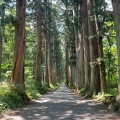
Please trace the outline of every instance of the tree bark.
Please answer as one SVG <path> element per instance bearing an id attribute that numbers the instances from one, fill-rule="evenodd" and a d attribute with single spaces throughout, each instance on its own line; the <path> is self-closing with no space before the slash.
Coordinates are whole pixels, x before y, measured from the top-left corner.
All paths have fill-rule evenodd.
<path id="1" fill-rule="evenodd" d="M 87 0 L 83 0 L 83 21 L 82 19 L 83 23 L 83 40 L 84 54 L 84 63 L 85 77 L 85 90 L 88 91 L 89 91 L 90 87 L 90 63 L 89 65 L 90 60 L 89 55 L 90 57 L 89 51 L 89 47 L 88 32 L 88 22 L 87 7 Z"/>
<path id="2" fill-rule="evenodd" d="M 100 75 L 100 84 L 101 92 L 103 93 L 107 93 L 107 87 L 106 78 L 105 65 L 104 61 L 102 59 L 97 63 L 99 63 Z M 99 36 L 98 42 L 98 46 L 99 58 L 103 58 L 103 49 L 102 36 Z"/>
<path id="3" fill-rule="evenodd" d="M 41 70 L 41 60 L 42 54 L 41 49 L 42 45 L 41 30 L 41 0 L 37 0 L 37 44 L 36 59 L 36 72 L 35 73 L 36 85 L 40 85 L 41 87 L 41 76 L 42 78 L 41 73 L 42 75 Z"/>
<path id="4" fill-rule="evenodd" d="M 49 37 L 50 35 L 49 39 L 50 37 L 48 46 L 49 54 L 49 83 L 52 84 L 52 58 L 51 47 L 52 49 L 51 45 L 51 41 L 52 37 L 51 36 L 51 32 L 48 33 L 50 33 Z"/>
<path id="5" fill-rule="evenodd" d="M 45 12 L 44 16 L 45 24 L 45 81 L 47 85 L 48 88 L 50 86 L 49 82 L 49 78 L 48 65 L 48 38 L 49 40 L 48 35 L 48 23 L 47 10 L 47 3 L 48 5 L 47 0 L 44 0 L 44 4 Z"/>
<path id="6" fill-rule="evenodd" d="M 2 43 L 3 39 L 2 41 L 1 29 L 0 32 L 0 83 L 1 81 L 1 70 L 2 58 Z"/>
<path id="7" fill-rule="evenodd" d="M 101 87 L 97 86 L 99 85 L 99 76 L 100 78 L 99 73 L 99 67 L 97 63 L 98 53 L 98 44 L 96 27 L 95 18 L 94 9 L 94 5 L 93 0 L 89 0 L 87 1 L 88 3 L 88 14 L 89 20 L 88 18 L 89 22 L 89 33 L 90 49 L 90 56 L 91 72 L 91 82 L 90 89 L 91 95 L 96 94 L 100 91 L 97 89 Z"/>
<path id="8" fill-rule="evenodd" d="M 65 73 L 66 76 L 66 84 L 68 87 L 69 83 L 69 79 L 68 66 L 69 66 L 68 61 L 68 49 L 66 44 L 66 52 L 65 50 L 66 54 L 66 68 L 65 66 L 66 70 L 65 68 L 66 74 Z"/>
<path id="9" fill-rule="evenodd" d="M 80 80 L 80 86 L 78 87 L 83 87 L 85 80 L 84 66 L 84 54 L 83 41 L 83 32 L 82 32 L 83 30 L 82 21 L 83 23 L 82 18 L 82 14 L 83 6 L 81 2 L 80 4 L 79 8 L 80 6 L 79 11 L 80 9 L 79 14 L 79 25 L 80 27 L 78 31 L 78 36 L 79 44 L 78 49 L 80 49 L 80 57 L 79 55 L 80 59 L 80 78 L 81 82 Z"/>
<path id="10" fill-rule="evenodd" d="M 53 49 L 52 44 L 53 46 L 52 42 L 53 36 L 53 32 L 50 30 L 53 29 L 51 24 L 53 20 L 52 12 L 51 11 L 51 7 L 48 13 L 48 15 L 49 19 L 48 17 L 49 21 L 48 25 L 49 27 L 49 37 L 48 46 L 49 56 L 49 60 L 48 58 L 49 62 L 49 66 L 48 64 L 49 68 L 49 83 L 52 84 L 52 65 L 53 67 L 52 63 L 53 65 L 52 60 L 52 47 Z M 49 2 L 49 6 L 52 7 L 52 3 Z"/>
<path id="11" fill-rule="evenodd" d="M 118 90 L 116 98 L 116 99 L 120 104 L 120 1 L 118 0 L 112 0 L 113 9 L 115 21 L 115 25 L 116 33 L 117 43 L 118 57 L 118 70 L 119 74 L 118 83 Z"/>
<path id="12" fill-rule="evenodd" d="M 13 66 L 12 73 L 11 77 L 10 82 L 11 89 L 16 91 L 22 98 L 28 101 L 29 99 L 26 94 L 25 91 L 24 75 L 24 62 L 25 46 L 25 12 L 26 4 L 26 0 L 16 0 L 16 19 L 15 34 L 15 39 L 14 54 L 14 61 Z"/>
<path id="13" fill-rule="evenodd" d="M 1 71 L 2 57 L 2 44 L 5 37 L 5 28 L 4 23 L 1 22 L 4 21 L 5 13 L 5 5 L 3 3 L 1 11 L 1 20 L 0 27 L 1 25 L 0 32 L 0 80 L 1 78 Z"/>
<path id="14" fill-rule="evenodd" d="M 66 39 L 66 82 L 69 87 L 71 86 L 71 73 L 70 60 L 70 31 L 69 33 L 70 27 L 69 19 L 68 6 L 68 2 L 67 0 L 65 4 L 66 8 L 66 14 L 65 12 L 66 17 L 65 20 L 66 24 L 65 22 L 66 26 L 66 34 L 67 32 Z"/>
<path id="15" fill-rule="evenodd" d="M 98 35 L 99 36 L 98 41 L 98 61 L 100 73 L 100 88 L 102 93 L 106 93 L 107 91 L 106 77 L 105 68 L 105 64 L 103 60 L 103 45 L 102 41 L 103 37 L 102 39 L 101 28 L 103 24 L 104 26 L 104 19 L 101 23 L 98 18 L 99 16 L 99 14 L 96 14 L 96 20 L 97 24 L 95 25 L 97 25 Z M 97 0 L 95 0 L 95 7 L 97 11 L 97 5 L 96 4 Z M 101 1 L 104 3 L 105 3 L 105 0 Z M 104 11 L 102 10 L 101 10 L 102 12 Z"/>

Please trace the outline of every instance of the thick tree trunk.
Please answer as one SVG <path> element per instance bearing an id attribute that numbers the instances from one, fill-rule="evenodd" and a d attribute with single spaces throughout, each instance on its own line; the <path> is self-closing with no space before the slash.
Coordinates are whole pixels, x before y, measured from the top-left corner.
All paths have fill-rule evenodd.
<path id="1" fill-rule="evenodd" d="M 79 45 L 80 49 L 80 57 L 79 55 L 80 59 L 80 80 L 82 81 L 79 81 L 79 90 L 82 86 L 83 87 L 85 79 L 84 66 L 84 54 L 83 41 L 83 37 L 82 33 L 80 34 L 79 32 L 79 37 L 80 47 Z"/>
<path id="2" fill-rule="evenodd" d="M 52 69 L 53 67 L 52 72 L 52 83 L 55 84 L 57 83 L 57 72 L 56 63 L 55 61 L 52 65 Z"/>
<path id="3" fill-rule="evenodd" d="M 52 37 L 51 43 L 52 45 L 51 58 L 52 65 L 51 63 L 52 73 L 52 83 L 55 84 L 56 84 L 57 80 L 57 69 L 55 59 L 55 53 L 54 55 L 55 47 L 55 43 L 54 45 L 55 40 L 54 35 L 50 37 Z"/>
<path id="4" fill-rule="evenodd" d="M 106 76 L 105 69 L 105 65 L 103 59 L 102 61 L 103 57 L 103 45 L 102 41 L 101 28 L 103 24 L 104 26 L 104 18 L 102 22 L 100 21 L 99 20 L 99 15 L 100 14 L 96 13 L 96 20 L 97 24 L 96 24 L 98 32 L 99 32 L 98 35 L 99 35 L 98 42 L 98 61 L 100 73 L 100 83 L 101 91 L 102 93 L 106 93 L 107 91 Z M 95 2 L 95 6 L 97 12 L 97 8 L 98 6 L 96 4 L 97 0 Z M 103 12 L 105 11 L 102 11 L 106 9 L 101 9 L 102 13 Z M 101 1 L 104 3 L 105 3 L 105 0 Z M 104 5 L 103 7 L 105 8 Z"/>
<path id="5" fill-rule="evenodd" d="M 70 29 L 69 16 L 68 10 L 66 12 L 66 21 L 65 19 L 66 25 L 66 30 L 67 34 L 66 39 L 66 82 L 69 87 L 71 87 L 71 73 L 70 60 L 70 36 L 71 36 L 69 31 Z M 68 9 L 68 5 L 68 1 L 66 1 L 66 9 Z"/>
<path id="6" fill-rule="evenodd" d="M 113 10 L 114 11 L 115 23 L 116 33 L 117 41 L 118 55 L 118 70 L 119 74 L 118 83 L 118 90 L 116 98 L 116 99 L 120 104 L 120 1 L 118 0 L 112 0 Z M 120 105 L 119 106 L 120 108 Z"/>
<path id="7" fill-rule="evenodd" d="M 36 74 L 35 72 L 36 85 L 40 85 L 41 87 L 41 76 L 42 78 L 41 73 L 42 75 L 41 68 L 41 60 L 42 54 L 41 49 L 42 45 L 41 32 L 41 0 L 37 0 L 37 46 L 36 61 Z"/>
<path id="8" fill-rule="evenodd" d="M 88 0 L 88 12 L 89 10 L 88 14 L 89 20 L 88 18 L 89 22 L 89 33 L 90 49 L 90 55 L 91 71 L 91 80 L 90 91 L 92 96 L 94 94 L 92 93 L 96 94 L 100 91 L 97 89 L 101 87 L 97 86 L 99 85 L 99 69 L 96 59 L 97 61 L 98 55 L 98 48 L 97 35 L 96 37 L 97 33 L 96 28 L 95 18 L 94 9 L 94 5 L 93 0 Z"/>
<path id="9" fill-rule="evenodd" d="M 4 21 L 5 13 L 5 5 L 3 3 L 1 11 L 1 20 L 0 27 L 1 25 L 0 32 L 0 80 L 1 78 L 1 71 L 2 57 L 2 43 L 5 37 L 5 28 L 4 23 L 1 22 Z"/>
<path id="10" fill-rule="evenodd" d="M 78 31 L 79 47 L 78 45 L 78 47 L 80 50 L 80 57 L 79 55 L 80 59 L 80 78 L 81 82 L 80 80 L 80 86 L 78 87 L 83 87 L 85 81 L 85 77 L 84 66 L 84 54 L 83 41 L 83 31 L 82 33 L 83 30 L 82 21 L 83 23 L 82 18 L 82 13 L 81 15 L 83 7 L 82 2 L 79 7 L 80 7 L 79 10 L 80 8 L 79 15 L 79 25 L 80 27 Z"/>
<path id="11" fill-rule="evenodd" d="M 48 58 L 49 62 L 49 82 L 51 85 L 53 81 L 52 80 L 52 68 L 53 64 L 52 60 L 53 50 L 53 34 L 54 36 L 53 31 L 50 30 L 53 29 L 52 25 L 51 24 L 53 20 L 53 15 L 52 17 L 51 9 L 49 12 L 48 18 L 49 16 L 49 22 L 50 20 L 49 25 L 49 41 L 48 46 L 49 56 L 49 60 Z M 51 5 L 51 8 L 52 6 L 49 2 L 49 5 Z M 50 24 L 50 22 L 51 22 L 51 23 Z"/>
<path id="12" fill-rule="evenodd" d="M 106 77 L 105 66 L 104 61 L 101 59 L 102 60 L 98 61 L 100 72 L 100 85 L 101 91 L 102 93 L 106 93 L 107 91 Z M 98 42 L 98 46 L 99 58 L 103 58 L 103 49 L 102 36 L 99 36 Z"/>
<path id="13" fill-rule="evenodd" d="M 88 91 L 89 91 L 90 87 L 90 63 L 89 65 L 90 60 L 89 55 L 90 57 L 89 51 L 89 47 L 88 32 L 88 22 L 87 7 L 87 0 L 84 0 L 83 3 L 83 21 L 82 19 L 83 23 L 83 39 L 84 53 L 84 64 L 85 70 L 84 68 L 85 72 L 85 90 Z"/>
<path id="14" fill-rule="evenodd" d="M 25 91 L 24 75 L 24 62 L 25 46 L 25 12 L 26 0 L 17 0 L 16 3 L 16 19 L 15 34 L 15 40 L 14 55 L 14 60 L 12 73 L 10 81 L 10 85 L 12 90 L 14 90 L 24 99 L 28 101 L 29 99 L 26 94 Z"/>
<path id="15" fill-rule="evenodd" d="M 2 41 L 2 36 L 0 32 L 0 83 L 1 81 L 1 70 L 2 58 L 2 43 L 3 39 Z M 1 29 L 0 31 L 1 33 Z"/>
<path id="16" fill-rule="evenodd" d="M 68 70 L 68 49 L 66 45 L 66 68 L 65 66 L 66 70 L 65 68 L 66 74 L 65 73 L 66 76 L 66 84 L 68 87 L 69 83 Z"/>
<path id="17" fill-rule="evenodd" d="M 50 37 L 48 46 L 49 54 L 49 83 L 52 84 L 52 63 L 53 65 L 52 61 L 52 58 L 51 47 L 52 49 L 51 44 L 51 40 L 52 36 L 51 38 L 51 33 L 50 31 L 50 35 L 49 39 Z"/>
<path id="18" fill-rule="evenodd" d="M 45 9 L 44 19 L 45 21 L 45 81 L 47 85 L 48 88 L 50 86 L 49 82 L 49 78 L 48 65 L 48 38 L 49 40 L 48 35 L 48 23 L 47 10 L 47 0 L 44 0 L 45 7 L 44 5 Z"/>
<path id="19" fill-rule="evenodd" d="M 107 91 L 106 76 L 105 69 L 105 65 L 103 59 L 103 45 L 102 41 L 101 28 L 103 24 L 104 26 L 104 21 L 103 19 L 102 24 L 99 20 L 98 17 L 100 16 L 97 14 L 96 15 L 97 20 L 96 18 L 96 20 L 97 24 L 96 24 L 98 28 L 97 28 L 99 33 L 97 34 L 99 34 L 98 43 L 98 59 L 99 57 L 98 61 L 100 74 L 100 88 L 102 93 L 106 93 Z M 95 0 L 95 7 L 97 11 L 97 5 L 96 4 L 97 0 Z M 105 3 L 105 0 L 101 1 L 104 3 Z M 101 10 L 102 12 L 104 11 L 102 10 Z"/>

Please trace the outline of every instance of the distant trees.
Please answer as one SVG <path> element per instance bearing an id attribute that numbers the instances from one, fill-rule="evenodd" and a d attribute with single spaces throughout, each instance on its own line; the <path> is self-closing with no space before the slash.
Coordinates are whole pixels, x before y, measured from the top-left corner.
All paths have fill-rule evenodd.
<path id="1" fill-rule="evenodd" d="M 99 91 L 106 93 L 107 91 L 106 79 L 105 72 L 105 68 L 103 58 L 103 51 L 102 40 L 99 33 L 100 33 L 101 29 L 102 29 L 98 22 L 103 22 L 104 24 L 104 21 L 99 21 L 99 18 L 98 18 L 100 10 L 96 9 L 98 4 L 96 4 L 97 1 L 90 0 L 78 1 L 66 1 L 62 0 L 66 8 L 66 10 L 64 14 L 66 29 L 65 27 L 66 37 L 66 82 L 68 86 L 78 89 L 82 88 L 84 85 L 85 89 L 86 97 L 91 96 L 94 94 L 98 94 Z M 75 66 L 75 70 L 73 72 L 71 64 Z M 104 2 L 101 1 L 102 6 L 104 6 L 105 2 L 103 1 Z M 70 44 L 75 45 L 75 48 L 70 46 L 72 45 Z M 104 12 L 105 14 L 105 12 L 104 8 L 102 12 Z M 73 53 L 74 49 L 75 51 L 73 55 Z M 104 19 L 104 14 L 103 13 L 103 17 Z M 71 11 L 73 8 L 73 12 Z M 74 58 L 73 60 L 73 56 L 75 56 Z M 72 84 L 69 83 L 73 82 L 72 83 Z"/>
<path id="2" fill-rule="evenodd" d="M 113 16 L 112 11 L 108 9 L 107 8 L 107 3 L 103 0 L 98 1 L 88 0 L 80 1 L 62 0 L 62 4 L 63 3 L 65 8 L 64 12 L 65 28 L 64 30 L 65 34 L 65 42 L 66 46 L 65 50 L 66 56 L 66 84 L 70 87 L 77 89 L 81 89 L 81 92 L 87 97 L 89 97 L 95 94 L 96 96 L 99 92 L 104 93 L 105 93 L 109 92 L 110 88 L 110 86 L 114 86 L 114 88 L 116 87 L 117 83 L 117 71 L 116 73 L 117 67 L 117 55 L 115 55 L 116 48 L 115 43 L 116 45 L 115 39 L 113 17 L 109 16 Z M 118 42 L 119 36 L 118 32 L 119 26 L 119 16 L 118 12 L 120 8 L 115 5 L 119 5 L 118 1 L 112 1 L 114 10 L 115 22 L 117 34 L 117 35 L 118 57 L 119 55 L 119 40 Z M 116 99 L 119 101 L 119 87 L 118 88 L 118 94 Z M 75 69 L 73 70 L 72 68 L 74 65 Z M 113 61 L 113 65 L 112 66 L 111 61 Z M 110 52 L 113 51 L 114 53 Z M 74 47 L 72 46 L 75 45 Z M 112 55 L 114 54 L 115 56 Z M 118 85 L 119 86 L 119 82 Z"/>

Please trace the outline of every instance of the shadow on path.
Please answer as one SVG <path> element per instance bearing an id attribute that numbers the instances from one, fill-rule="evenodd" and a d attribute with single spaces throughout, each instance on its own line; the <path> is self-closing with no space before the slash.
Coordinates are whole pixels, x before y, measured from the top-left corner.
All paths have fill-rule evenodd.
<path id="1" fill-rule="evenodd" d="M 86 100 L 79 96 L 75 94 L 66 87 L 64 83 L 62 83 L 59 89 L 46 95 L 44 95 L 40 98 L 31 102 L 28 106 L 21 108 L 11 112 L 9 114 L 2 116 L 4 117 L 0 120 L 78 120 L 82 119 L 91 120 L 99 120 L 97 119 L 105 120 L 109 119 L 114 120 L 120 120 L 120 116 L 117 114 L 111 111 L 107 110 L 105 106 L 100 103 L 93 100 Z"/>

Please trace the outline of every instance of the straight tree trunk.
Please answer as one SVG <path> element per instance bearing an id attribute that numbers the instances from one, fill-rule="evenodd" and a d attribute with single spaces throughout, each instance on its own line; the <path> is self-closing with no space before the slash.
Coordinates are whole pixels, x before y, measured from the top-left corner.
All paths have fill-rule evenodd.
<path id="1" fill-rule="evenodd" d="M 41 30 L 41 0 L 37 0 L 37 46 L 36 61 L 36 72 L 35 73 L 36 85 L 40 85 L 41 87 L 41 76 L 42 78 L 41 73 L 42 75 L 41 68 L 41 60 L 42 54 L 41 49 L 42 45 Z"/>
<path id="2" fill-rule="evenodd" d="M 76 58 L 75 62 L 76 60 L 76 65 L 74 67 L 74 74 L 73 72 L 74 76 L 73 75 L 74 79 L 74 85 L 75 89 L 78 89 L 78 84 L 77 86 L 78 82 L 78 73 L 77 75 L 78 71 L 78 67 L 80 66 L 77 66 L 77 54 L 76 50 L 77 46 L 76 44 L 78 40 L 78 31 L 77 29 L 78 25 L 77 27 L 78 22 L 77 19 L 76 19 L 78 14 L 77 13 L 77 9 L 78 7 L 75 1 L 74 0 L 73 10 L 73 14 L 74 28 L 75 42 L 75 50 L 76 54 Z"/>
<path id="3" fill-rule="evenodd" d="M 2 43 L 5 37 L 5 28 L 4 23 L 1 22 L 4 21 L 5 13 L 5 5 L 3 3 L 1 11 L 1 20 L 0 27 L 1 25 L 0 32 L 0 80 L 1 78 L 1 71 L 2 57 Z"/>
<path id="4" fill-rule="evenodd" d="M 66 10 L 67 8 L 66 15 L 66 20 L 65 18 L 66 24 L 66 33 L 67 31 L 66 40 L 66 82 L 69 87 L 71 86 L 71 73 L 70 60 L 69 61 L 70 55 L 70 31 L 69 33 L 70 27 L 69 19 L 68 8 L 68 1 L 66 1 Z"/>
<path id="5" fill-rule="evenodd" d="M 84 68 L 85 72 L 85 88 L 86 92 L 90 90 L 90 63 L 89 65 L 90 60 L 89 55 L 90 57 L 89 51 L 89 47 L 88 32 L 88 22 L 87 7 L 87 0 L 84 0 L 83 3 L 83 21 L 82 19 L 83 23 L 83 39 L 84 53 L 84 64 L 85 70 Z"/>
<path id="6" fill-rule="evenodd" d="M 83 7 L 82 2 L 79 7 L 80 7 L 79 10 L 79 25 L 80 27 L 78 31 L 78 35 L 79 45 L 78 49 L 80 46 L 80 57 L 79 55 L 80 59 L 80 81 L 81 79 L 80 83 L 80 87 L 83 87 L 85 79 L 84 66 L 84 54 L 83 41 L 83 31 L 82 33 L 83 30 L 82 21 L 83 23 L 82 18 L 82 14 L 81 14 L 83 10 Z"/>
<path id="7" fill-rule="evenodd" d="M 68 87 L 69 83 L 69 78 L 68 73 L 69 75 L 68 70 L 68 65 L 69 67 L 68 62 L 68 49 L 66 45 L 66 67 L 65 72 L 66 70 L 66 84 Z"/>
<path id="8" fill-rule="evenodd" d="M 103 93 L 107 93 L 107 87 L 106 78 L 105 65 L 104 61 L 101 59 L 99 62 L 100 78 L 100 84 L 101 92 Z M 103 47 L 102 38 L 103 40 L 102 36 L 99 36 L 98 43 L 98 48 L 99 58 L 103 58 Z"/>
<path id="9" fill-rule="evenodd" d="M 54 85 L 57 81 L 57 70 L 55 58 L 55 52 L 54 54 L 55 48 L 55 43 L 54 45 L 55 41 L 55 38 L 53 34 L 52 38 L 52 42 L 51 40 L 52 44 L 52 50 L 51 54 L 52 54 L 51 58 L 52 62 L 52 82 Z"/>
<path id="10" fill-rule="evenodd" d="M 118 81 L 118 90 L 116 98 L 116 100 L 119 104 L 118 108 L 119 107 L 120 109 L 120 1 L 118 0 L 112 0 L 113 9 L 115 21 L 116 34 L 117 42 L 118 58 L 118 70 L 119 74 Z"/>
<path id="11" fill-rule="evenodd" d="M 94 8 L 94 4 L 93 0 L 89 0 L 87 1 L 88 3 L 88 14 L 89 20 L 88 18 L 89 22 L 89 33 L 90 49 L 90 55 L 91 71 L 91 80 L 90 91 L 92 96 L 94 94 L 92 93 L 96 94 L 100 91 L 96 89 L 101 88 L 97 85 L 99 85 L 99 67 L 97 63 L 98 53 L 98 48 L 97 35 L 96 26 L 95 19 Z"/>
<path id="12" fill-rule="evenodd" d="M 98 59 L 99 57 L 98 61 L 100 74 L 100 88 L 102 93 L 106 93 L 107 91 L 106 77 L 105 68 L 105 64 L 103 60 L 103 44 L 102 40 L 103 38 L 101 34 L 101 28 L 103 24 L 104 26 L 104 19 L 101 24 L 101 22 L 100 22 L 98 18 L 99 17 L 96 13 L 96 23 L 98 24 L 96 24 L 98 32 L 99 32 L 98 35 L 99 35 L 98 42 Z M 97 7 L 96 4 L 97 0 L 95 0 L 95 5 L 97 11 Z M 104 3 L 105 3 L 105 0 L 101 1 Z"/>
<path id="13" fill-rule="evenodd" d="M 49 39 L 50 37 L 48 45 L 49 57 L 49 83 L 52 84 L 52 58 L 51 47 L 52 49 L 51 44 L 51 38 L 52 40 L 51 34 L 51 30 L 49 33 Z"/>
<path id="14" fill-rule="evenodd" d="M 51 13 L 51 8 L 50 9 L 48 13 L 49 24 L 48 22 L 49 30 L 49 35 L 48 48 L 49 54 L 48 52 L 49 55 L 49 60 L 48 58 L 49 63 L 48 67 L 49 65 L 49 83 L 52 84 L 52 63 L 53 65 L 52 60 L 52 47 L 53 43 L 52 45 L 53 32 L 50 30 L 53 29 L 51 24 L 53 20 L 52 11 Z M 52 7 L 52 3 L 49 2 L 49 7 L 51 7 Z M 52 2 L 52 1 L 51 0 L 51 2 Z"/>
<path id="15" fill-rule="evenodd" d="M 51 86 L 49 84 L 49 78 L 48 65 L 48 38 L 49 40 L 48 35 L 48 23 L 47 10 L 47 4 L 48 4 L 47 0 L 44 0 L 45 14 L 44 13 L 45 27 L 45 81 L 47 85 L 47 87 Z"/>
<path id="16" fill-rule="evenodd" d="M 1 70 L 2 58 L 2 43 L 3 39 L 2 41 L 2 36 L 0 32 L 0 83 L 1 81 Z M 0 31 L 1 33 L 1 29 Z"/>
<path id="17" fill-rule="evenodd" d="M 24 63 L 25 47 L 25 12 L 26 4 L 26 0 L 16 0 L 16 19 L 15 34 L 15 39 L 14 54 L 14 61 L 13 66 L 12 73 L 11 77 L 10 82 L 11 89 L 16 91 L 23 99 L 28 101 L 29 99 L 26 94 L 25 91 L 24 75 Z"/>

